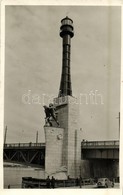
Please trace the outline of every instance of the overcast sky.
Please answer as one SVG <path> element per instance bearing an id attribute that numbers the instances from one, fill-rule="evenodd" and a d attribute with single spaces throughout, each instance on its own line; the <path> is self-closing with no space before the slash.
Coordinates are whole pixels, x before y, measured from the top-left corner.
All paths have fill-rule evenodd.
<path id="1" fill-rule="evenodd" d="M 43 130 L 44 120 L 43 103 L 47 104 L 48 99 L 51 97 L 57 97 L 58 94 L 61 76 L 62 58 L 62 40 L 59 35 L 60 23 L 61 19 L 67 15 L 73 20 L 74 24 L 75 35 L 72 39 L 71 50 L 71 66 L 72 84 L 73 96 L 78 98 L 80 117 L 80 128 L 82 128 L 82 139 L 93 140 L 117 140 L 119 133 L 118 119 L 117 119 L 120 108 L 120 55 L 121 41 L 120 37 L 121 27 L 121 11 L 119 7 L 71 6 L 6 6 L 5 19 L 5 105 L 5 123 L 8 127 L 7 138 L 7 142 L 35 142 L 36 138 L 36 133 L 38 130 L 39 136 L 39 141 L 44 143 L 44 128 Z M 91 92 L 97 94 L 97 104 L 91 102 L 89 94 Z M 36 94 L 40 97 L 40 101 L 37 102 Z M 87 100 L 81 97 L 86 94 Z M 27 102 L 27 93 L 29 98 Z"/>

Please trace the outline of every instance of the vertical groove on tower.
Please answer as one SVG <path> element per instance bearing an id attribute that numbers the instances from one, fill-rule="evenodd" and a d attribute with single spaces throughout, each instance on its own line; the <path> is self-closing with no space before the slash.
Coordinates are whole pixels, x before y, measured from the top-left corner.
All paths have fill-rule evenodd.
<path id="1" fill-rule="evenodd" d="M 74 35 L 73 28 L 73 21 L 69 18 L 67 17 L 61 20 L 61 24 L 62 24 L 60 28 L 61 32 L 60 30 L 60 35 L 63 39 L 63 45 L 62 62 L 62 71 L 60 87 L 59 92 L 59 97 L 64 96 L 68 96 L 66 95 L 72 96 L 72 90 L 71 81 L 70 66 L 70 62 L 71 46 L 71 39 Z"/>

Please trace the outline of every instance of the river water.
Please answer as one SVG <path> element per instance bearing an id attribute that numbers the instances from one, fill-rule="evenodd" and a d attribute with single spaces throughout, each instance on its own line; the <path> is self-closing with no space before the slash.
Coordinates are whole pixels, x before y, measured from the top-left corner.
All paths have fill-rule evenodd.
<path id="1" fill-rule="evenodd" d="M 38 169 L 31 167 L 25 167 L 10 166 L 8 167 L 4 167 L 4 188 L 8 188 L 8 185 L 10 185 L 10 188 L 21 188 L 22 178 L 23 177 L 28 177 L 41 178 L 41 179 L 45 178 L 45 173 L 44 169 Z"/>

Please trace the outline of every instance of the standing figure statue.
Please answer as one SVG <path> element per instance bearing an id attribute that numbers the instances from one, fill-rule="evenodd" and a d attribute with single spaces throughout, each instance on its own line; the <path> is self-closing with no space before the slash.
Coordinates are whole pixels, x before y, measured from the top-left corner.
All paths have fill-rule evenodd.
<path id="1" fill-rule="evenodd" d="M 46 117 L 45 116 L 46 122 L 46 124 L 49 123 L 51 127 L 52 125 L 50 118 L 52 117 L 54 119 L 58 126 L 59 126 L 59 123 L 55 115 L 55 109 L 52 103 L 51 104 L 50 102 L 49 107 L 45 105 L 43 106 L 44 108 L 45 113 Z"/>

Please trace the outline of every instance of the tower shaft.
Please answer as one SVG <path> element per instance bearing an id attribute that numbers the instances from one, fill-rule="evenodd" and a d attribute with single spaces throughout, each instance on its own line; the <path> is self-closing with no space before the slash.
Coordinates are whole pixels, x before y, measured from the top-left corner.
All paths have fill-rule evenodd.
<path id="1" fill-rule="evenodd" d="M 68 17 L 64 18 L 61 22 L 62 24 L 60 29 L 61 29 L 60 35 L 63 39 L 62 45 L 63 49 L 62 54 L 62 71 L 60 87 L 59 92 L 59 97 L 64 96 L 68 96 L 66 95 L 72 96 L 72 90 L 71 81 L 70 66 L 70 62 L 71 46 L 71 39 L 74 35 L 73 30 L 73 21 L 69 18 Z"/>

